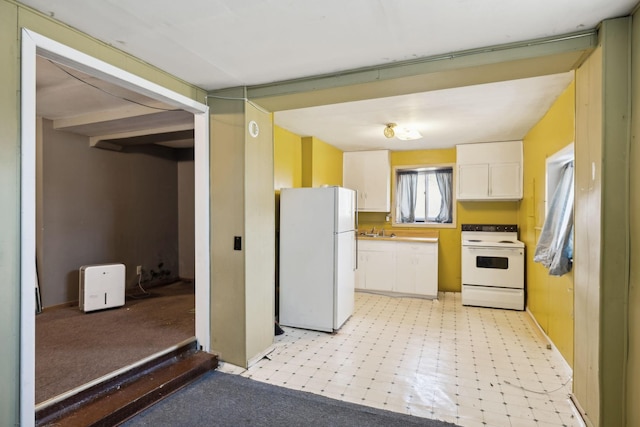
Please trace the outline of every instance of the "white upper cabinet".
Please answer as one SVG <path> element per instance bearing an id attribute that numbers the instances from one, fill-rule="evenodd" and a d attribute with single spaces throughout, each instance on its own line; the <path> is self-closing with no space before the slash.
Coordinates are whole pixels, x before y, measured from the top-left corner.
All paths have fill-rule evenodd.
<path id="1" fill-rule="evenodd" d="M 457 183 L 457 199 L 461 201 L 482 200 L 494 200 L 499 201 L 518 200 L 522 199 L 523 178 L 522 141 L 510 141 L 508 142 L 484 143 L 457 145 L 457 166 L 458 170 Z"/>
<path id="2" fill-rule="evenodd" d="M 391 170 L 389 152 L 388 150 L 377 150 L 375 151 L 345 152 L 343 156 L 343 186 L 357 191 L 358 197 L 358 210 L 372 212 L 390 212 L 390 182 Z"/>

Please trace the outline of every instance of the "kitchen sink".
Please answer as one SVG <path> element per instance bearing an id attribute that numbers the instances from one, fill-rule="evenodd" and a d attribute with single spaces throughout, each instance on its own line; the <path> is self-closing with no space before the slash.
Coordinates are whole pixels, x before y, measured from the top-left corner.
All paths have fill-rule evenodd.
<path id="1" fill-rule="evenodd" d="M 395 237 L 395 234 L 387 235 L 382 235 L 370 233 L 361 233 L 360 235 L 365 237 L 378 238 L 391 238 Z"/>

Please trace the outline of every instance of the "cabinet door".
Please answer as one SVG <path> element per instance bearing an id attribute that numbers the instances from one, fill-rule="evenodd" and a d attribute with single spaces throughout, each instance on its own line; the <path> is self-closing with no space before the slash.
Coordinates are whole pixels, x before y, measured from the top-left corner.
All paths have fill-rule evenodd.
<path id="1" fill-rule="evenodd" d="M 365 155 L 365 162 L 364 166 L 365 170 L 365 204 L 362 210 L 382 212 L 390 212 L 390 164 L 388 151 L 372 151 Z"/>
<path id="2" fill-rule="evenodd" d="M 489 164 L 467 164 L 467 165 L 458 165 L 458 200 L 464 200 L 485 199 L 488 197 L 489 169 Z"/>
<path id="3" fill-rule="evenodd" d="M 366 183 L 365 174 L 365 168 L 364 166 L 365 160 L 361 154 L 356 152 L 343 153 L 343 187 L 345 187 L 357 191 L 358 199 L 358 210 L 361 210 L 365 204 L 366 196 L 366 191 L 365 187 Z"/>
<path id="4" fill-rule="evenodd" d="M 356 190 L 358 193 L 358 210 L 363 211 L 390 212 L 390 163 L 388 150 L 379 150 L 377 151 L 349 152 L 343 154 L 343 186 L 349 188 Z"/>
<path id="5" fill-rule="evenodd" d="M 463 144 L 456 147 L 458 170 L 458 200 L 522 200 L 522 141 L 506 141 L 502 142 Z"/>
<path id="6" fill-rule="evenodd" d="M 366 278 L 366 290 L 387 291 L 392 291 L 393 289 L 395 277 L 395 253 L 391 250 L 386 250 L 384 251 L 368 251 L 368 258 L 365 272 Z"/>
<path id="7" fill-rule="evenodd" d="M 437 297 L 438 275 L 438 247 L 437 243 L 411 243 L 397 242 L 396 261 L 396 283 L 395 292 L 411 294 L 435 298 Z"/>
<path id="8" fill-rule="evenodd" d="M 417 294 L 416 285 L 416 271 L 418 259 L 415 253 L 408 251 L 401 251 L 396 252 L 396 273 L 395 286 L 393 290 L 395 292 L 410 294 Z"/>
<path id="9" fill-rule="evenodd" d="M 508 199 L 522 199 L 522 181 L 520 167 L 520 163 L 499 163 L 490 165 L 489 175 L 490 183 L 489 194 L 491 198 Z"/>
<path id="10" fill-rule="evenodd" d="M 438 286 L 438 243 L 426 243 L 422 245 L 422 249 L 420 254 L 417 258 L 415 267 L 416 273 L 416 293 L 425 296 L 433 298 L 437 298 Z"/>

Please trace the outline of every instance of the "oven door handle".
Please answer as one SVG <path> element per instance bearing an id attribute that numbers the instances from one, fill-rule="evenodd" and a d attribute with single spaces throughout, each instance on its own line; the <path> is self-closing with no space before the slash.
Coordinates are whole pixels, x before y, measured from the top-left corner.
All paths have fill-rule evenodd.
<path id="1" fill-rule="evenodd" d="M 463 246 L 463 249 L 474 251 L 510 251 L 515 252 L 520 251 L 524 248 L 511 248 L 499 247 L 477 246 Z"/>

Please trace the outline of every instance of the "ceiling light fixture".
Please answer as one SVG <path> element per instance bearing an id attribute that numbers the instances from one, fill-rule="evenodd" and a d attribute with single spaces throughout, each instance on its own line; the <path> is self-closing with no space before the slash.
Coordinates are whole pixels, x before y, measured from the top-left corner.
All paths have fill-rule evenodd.
<path id="1" fill-rule="evenodd" d="M 383 132 L 385 137 L 390 138 L 396 137 L 401 140 L 407 141 L 408 140 L 413 140 L 422 138 L 422 135 L 415 129 L 407 127 L 398 127 L 396 123 L 387 123 L 385 128 Z"/>
<path id="2" fill-rule="evenodd" d="M 415 129 L 407 127 L 400 127 L 396 129 L 395 133 L 397 138 L 404 141 L 420 139 L 423 136 Z"/>
<path id="3" fill-rule="evenodd" d="M 393 138 L 395 135 L 394 127 L 397 125 L 394 123 L 388 123 L 384 129 L 383 133 L 386 138 Z"/>

